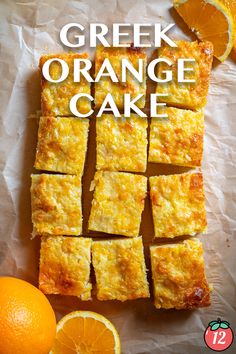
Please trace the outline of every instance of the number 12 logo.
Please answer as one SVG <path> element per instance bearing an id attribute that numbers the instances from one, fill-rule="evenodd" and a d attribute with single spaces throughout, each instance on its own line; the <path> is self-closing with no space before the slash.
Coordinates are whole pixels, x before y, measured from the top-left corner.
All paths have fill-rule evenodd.
<path id="1" fill-rule="evenodd" d="M 223 351 L 229 348 L 233 342 L 234 337 L 232 329 L 230 328 L 230 324 L 226 321 L 222 321 L 218 318 L 217 321 L 211 321 L 205 331 L 204 335 L 204 339 L 207 346 L 211 349 L 215 351 Z"/>

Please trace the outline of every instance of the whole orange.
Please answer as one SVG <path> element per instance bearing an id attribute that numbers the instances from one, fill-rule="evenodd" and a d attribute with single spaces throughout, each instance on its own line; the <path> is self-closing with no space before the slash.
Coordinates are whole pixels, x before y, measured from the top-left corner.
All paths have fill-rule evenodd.
<path id="1" fill-rule="evenodd" d="M 54 312 L 46 296 L 39 290 L 31 284 L 19 279 L 11 277 L 0 277 L 0 354 L 48 354 L 48 353 L 52 347 L 56 331 L 56 320 Z"/>

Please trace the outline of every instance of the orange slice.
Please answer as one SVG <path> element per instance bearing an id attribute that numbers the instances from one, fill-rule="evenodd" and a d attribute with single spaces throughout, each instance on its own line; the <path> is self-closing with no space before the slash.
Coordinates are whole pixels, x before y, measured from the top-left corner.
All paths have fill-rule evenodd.
<path id="1" fill-rule="evenodd" d="M 75 311 L 67 315 L 60 320 L 57 325 L 57 332 L 53 347 L 50 354 L 115 354 L 120 354 L 120 341 L 119 336 L 113 324 L 102 315 L 88 311 Z"/>
<path id="2" fill-rule="evenodd" d="M 220 0 L 221 3 L 223 3 L 231 13 L 232 17 L 233 17 L 234 29 L 235 30 L 233 42 L 233 50 L 236 55 L 236 0 Z"/>
<path id="3" fill-rule="evenodd" d="M 196 34 L 200 40 L 212 42 L 214 47 L 214 56 L 217 57 L 220 61 L 224 61 L 228 56 L 233 46 L 234 28 L 232 15 L 227 7 L 223 3 L 218 0 L 174 0 L 174 6 L 178 13 L 190 28 Z"/>

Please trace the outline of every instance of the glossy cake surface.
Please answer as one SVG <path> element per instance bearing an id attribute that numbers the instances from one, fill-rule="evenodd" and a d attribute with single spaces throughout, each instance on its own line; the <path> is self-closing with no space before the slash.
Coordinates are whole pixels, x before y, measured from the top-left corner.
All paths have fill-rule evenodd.
<path id="1" fill-rule="evenodd" d="M 91 291 L 92 285 L 90 281 L 91 245 L 92 245 L 92 240 L 88 238 L 77 237 L 51 236 L 47 237 L 43 236 L 41 240 L 40 260 L 39 285 L 40 290 L 46 294 L 74 295 L 79 297 L 83 300 L 89 300 L 91 297 Z"/>
<path id="2" fill-rule="evenodd" d="M 32 222 L 34 227 L 33 234 L 37 234 L 41 235 L 45 234 L 54 235 L 80 235 L 82 232 L 82 219 L 81 196 L 81 178 L 77 176 L 67 175 L 42 174 L 40 175 L 31 175 L 32 180 L 31 191 Z"/>
<path id="3" fill-rule="evenodd" d="M 152 210 L 155 234 L 155 237 L 161 237 L 172 238 L 176 236 L 189 235 L 194 235 L 201 232 L 205 232 L 207 225 L 205 205 L 205 200 L 203 182 L 203 177 L 201 173 L 184 173 L 184 174 L 150 177 L 150 195 L 152 206 Z"/>
<path id="4" fill-rule="evenodd" d="M 158 54 L 160 58 L 164 58 L 170 60 L 173 64 L 171 67 L 165 63 L 159 63 L 157 76 L 165 79 L 165 70 L 172 70 L 173 74 L 173 80 L 166 83 L 158 83 L 157 85 L 156 92 L 162 94 L 167 94 L 167 96 L 159 98 L 159 101 L 168 103 L 166 105 L 188 109 L 197 110 L 206 106 L 213 55 L 213 45 L 209 42 L 200 42 L 176 41 L 178 48 L 173 48 L 167 45 L 163 45 L 159 50 Z M 178 82 L 177 77 L 178 68 L 177 63 L 178 59 L 195 59 L 194 63 L 190 62 L 185 64 L 185 68 L 192 68 L 194 71 L 186 71 L 184 74 L 184 79 L 195 80 L 195 83 L 182 83 Z"/>
<path id="5" fill-rule="evenodd" d="M 146 53 L 139 48 L 125 48 L 107 47 L 99 46 L 96 48 L 95 63 L 95 75 L 96 77 L 105 59 L 109 59 L 109 61 L 118 79 L 118 82 L 113 82 L 110 77 L 101 77 L 100 81 L 95 83 L 95 103 L 96 107 L 100 107 L 104 100 L 106 95 L 109 93 L 111 94 L 118 108 L 124 108 L 124 94 L 130 94 L 132 99 L 136 97 L 139 93 L 143 95 L 136 103 L 139 108 L 143 108 L 145 106 L 146 86 L 146 70 L 147 58 Z M 142 78 L 142 82 L 139 82 L 132 74 L 128 73 L 127 77 L 126 82 L 122 82 L 121 75 L 121 59 L 127 59 L 133 66 L 137 71 L 139 67 L 139 59 L 143 60 L 142 61 L 143 73 Z"/>
<path id="6" fill-rule="evenodd" d="M 139 172 L 145 172 L 147 161 L 147 128 L 148 124 L 146 118 L 142 118 L 135 114 L 131 114 L 131 118 L 117 117 L 110 115 L 104 115 L 99 118 L 96 118 L 96 128 L 97 150 L 97 161 L 96 166 L 98 170 L 122 171 Z"/>
<path id="7" fill-rule="evenodd" d="M 94 180 L 95 187 L 91 211 L 89 219 L 89 230 L 103 232 L 107 233 L 132 237 L 139 235 L 139 231 L 141 220 L 141 215 L 144 208 L 144 201 L 146 196 L 147 186 L 147 178 L 143 176 L 127 173 L 119 172 L 97 171 Z"/>
<path id="8" fill-rule="evenodd" d="M 196 112 L 170 107 L 166 107 L 163 111 L 168 114 L 168 118 L 152 118 L 151 122 L 150 133 L 149 162 L 153 162 L 185 166 L 193 167 L 201 165 L 203 152 L 204 124 L 204 115 L 202 111 Z"/>
<path id="9" fill-rule="evenodd" d="M 78 175 L 82 177 L 86 155 L 89 124 L 89 120 L 84 118 L 64 117 L 41 117 L 39 122 L 38 141 L 36 154 L 35 167 L 42 170 Z"/>
<path id="10" fill-rule="evenodd" d="M 202 243 L 197 239 L 189 239 L 180 243 L 163 245 L 158 246 L 154 245 L 150 247 L 151 263 L 152 274 L 154 290 L 154 301 L 156 308 L 160 308 L 169 309 L 173 308 L 180 309 L 190 309 L 208 306 L 210 305 L 210 296 L 211 288 L 208 283 L 205 274 L 203 254 Z"/>
<path id="11" fill-rule="evenodd" d="M 149 289 L 146 274 L 146 269 L 143 251 L 142 237 L 135 237 L 137 238 L 115 240 L 97 241 L 93 242 L 92 249 L 92 258 L 95 271 L 96 281 L 96 288 L 97 298 L 100 300 L 118 300 L 122 301 L 149 297 Z"/>
<path id="12" fill-rule="evenodd" d="M 62 53 L 60 54 L 49 54 L 41 56 L 39 64 L 40 71 L 47 60 L 55 58 L 65 61 L 69 68 L 69 76 L 63 81 L 58 83 L 47 81 L 42 74 L 41 84 L 42 88 L 41 101 L 42 116 L 69 116 L 73 115 L 70 109 L 70 99 L 77 94 L 90 94 L 90 83 L 81 74 L 80 82 L 74 82 L 74 59 L 87 59 L 89 58 L 87 53 L 80 54 L 78 53 Z M 61 76 L 62 69 L 61 68 L 61 64 L 57 61 L 53 61 L 50 66 L 49 71 L 50 75 L 53 80 L 58 80 Z M 79 112 L 84 114 L 89 112 L 91 108 L 91 103 L 85 96 L 77 101 L 77 108 Z"/>

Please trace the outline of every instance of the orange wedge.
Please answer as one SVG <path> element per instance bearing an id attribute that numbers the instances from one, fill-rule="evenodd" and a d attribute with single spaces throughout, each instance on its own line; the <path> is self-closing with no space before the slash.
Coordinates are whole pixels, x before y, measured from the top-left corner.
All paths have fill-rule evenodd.
<path id="1" fill-rule="evenodd" d="M 200 40 L 212 42 L 214 47 L 214 56 L 218 58 L 220 61 L 224 61 L 228 56 L 233 46 L 234 30 L 233 18 L 230 11 L 223 3 L 218 0 L 174 0 L 174 6 L 178 13 L 190 28 L 196 34 Z"/>
<path id="2" fill-rule="evenodd" d="M 60 320 L 57 325 L 57 332 L 53 347 L 50 354 L 115 354 L 120 354 L 120 341 L 119 336 L 113 324 L 102 315 L 88 311 L 75 311 L 67 315 Z"/>
<path id="3" fill-rule="evenodd" d="M 233 50 L 236 55 L 236 0 L 220 0 L 221 3 L 223 3 L 231 13 L 232 17 L 233 17 L 234 29 L 235 30 L 233 42 Z"/>

